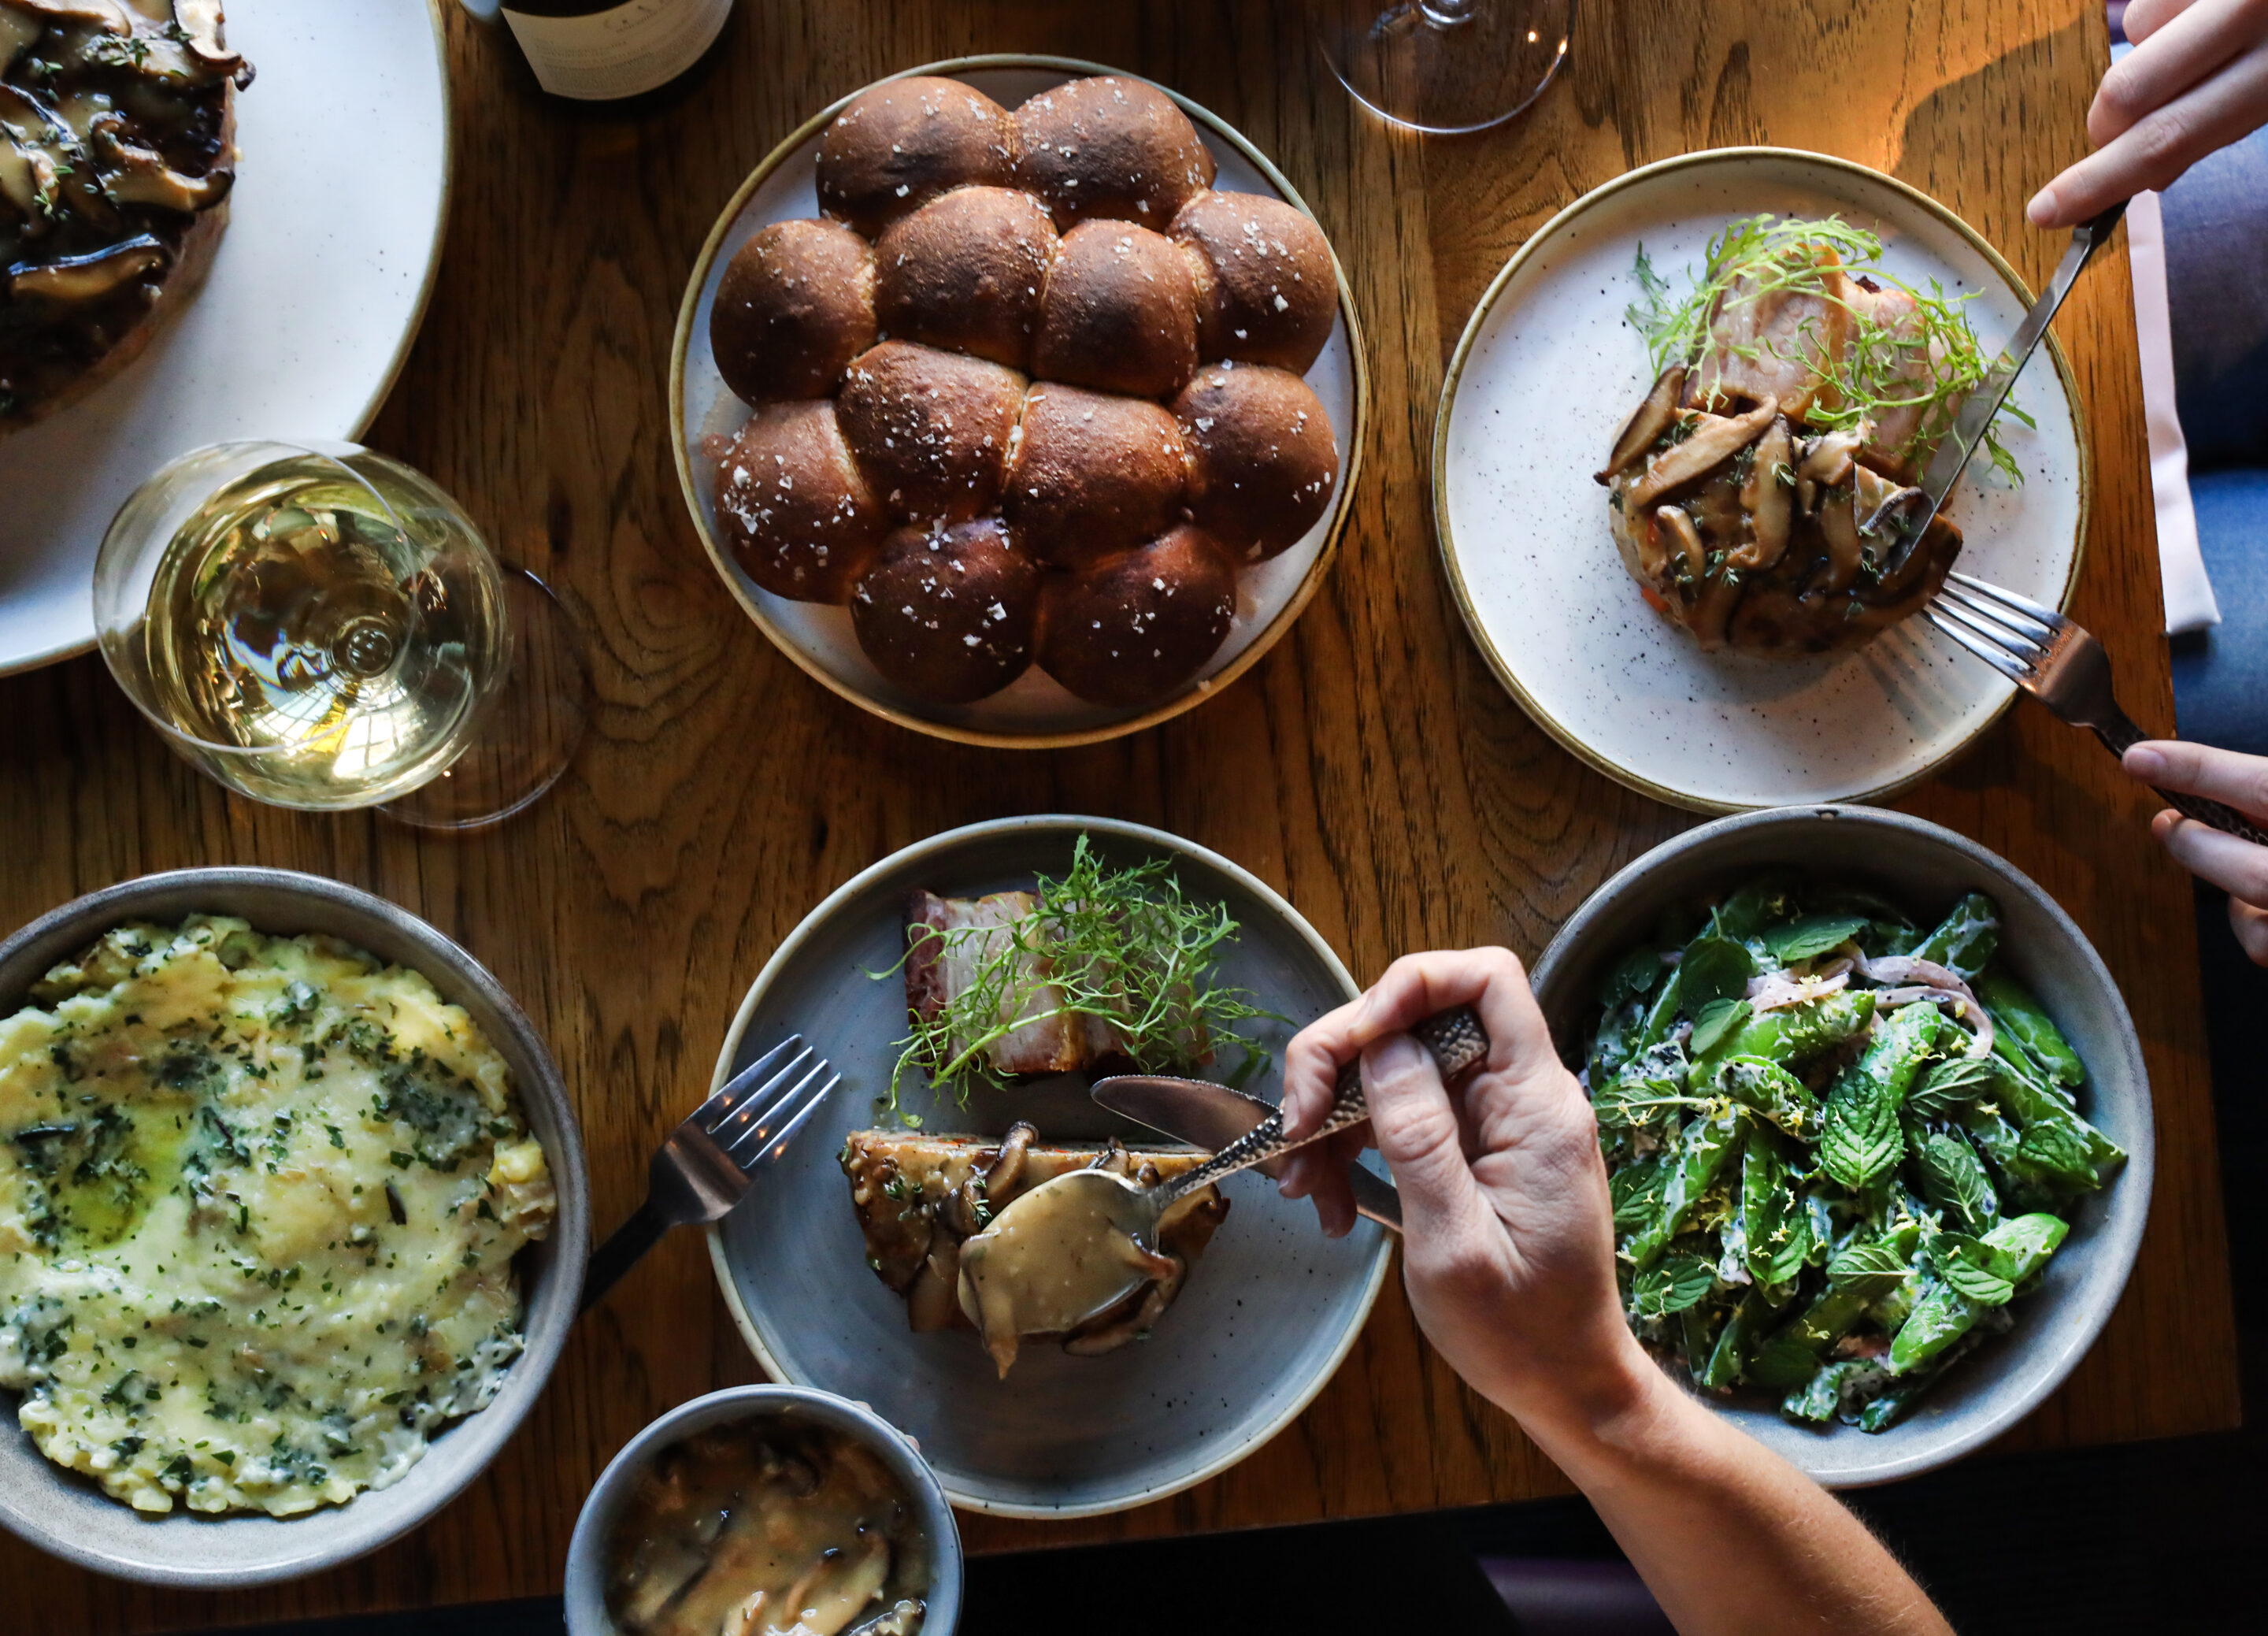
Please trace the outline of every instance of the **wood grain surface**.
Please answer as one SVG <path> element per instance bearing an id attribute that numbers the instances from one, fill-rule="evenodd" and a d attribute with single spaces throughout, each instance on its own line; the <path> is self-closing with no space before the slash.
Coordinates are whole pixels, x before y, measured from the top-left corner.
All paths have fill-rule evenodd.
<path id="1" fill-rule="evenodd" d="M 1771 142 L 1847 156 L 1895 173 L 1962 212 L 2036 285 L 2062 244 L 2022 223 L 2030 189 L 2084 149 L 2083 114 L 2108 53 L 2100 0 L 1851 0 L 1830 7 L 1777 0 L 1603 0 L 1580 7 L 1571 66 L 1524 120 L 1475 138 L 1420 142 L 1369 122 L 1318 66 L 1292 0 L 1109 5 L 924 0 L 871 6 L 743 0 L 713 70 L 671 106 L 630 121 L 545 101 L 509 44 L 449 11 L 458 166 L 446 261 L 416 352 L 368 440 L 424 469 L 460 498 L 503 550 L 557 586 L 586 642 L 597 697 L 593 733 L 569 778 L 533 812 L 473 840 L 431 838 L 372 816 L 306 817 L 232 800 L 170 756 L 90 658 L 0 684 L 0 921 L 12 926 L 77 894 L 148 870 L 234 861 L 295 866 L 363 885 L 421 912 L 490 964 L 544 1029 L 579 1101 L 601 1232 L 634 1208 L 657 1138 L 703 1094 L 727 1020 L 766 954 L 819 897 L 883 853 L 946 827 L 1001 814 L 1085 811 L 1159 824 L 1226 853 L 1285 892 L 1365 979 L 1407 949 L 1502 941 L 1528 958 L 1610 872 L 1695 820 L 1609 784 L 1556 748 L 1499 689 L 1464 635 L 1438 567 L 1425 474 L 1444 359 L 1490 275 L 1553 211 L 1629 166 L 1707 145 Z M 809 682 L 749 624 L 710 570 L 681 504 L 666 446 L 666 360 L 681 284 L 717 210 L 745 174 L 812 110 L 884 73 L 966 52 L 1056 52 L 1116 64 L 1172 85 L 1242 127 L 1314 204 L 1351 276 L 1370 342 L 1377 413 L 1353 521 L 1334 574 L 1286 642 L 1223 696 L 1166 726 L 1104 746 L 1048 755 L 965 749 L 888 727 Z M 2148 807 L 2091 740 L 2020 707 L 1948 775 L 1899 803 L 2000 850 L 2052 891 L 2095 940 L 2127 993 L 2145 1041 L 2160 1120 L 2156 1205 L 2126 1299 L 2076 1374 L 2008 1442 L 2028 1448 L 2205 1431 L 2237 1421 L 2235 1343 L 2187 885 L 2147 837 Z M 8 1628 L 52 1632 L 177 1628 L 555 1591 L 579 1500 L 606 1460 L 659 1411 L 755 1374 L 690 1232 L 668 1241 L 581 1329 L 530 1423 L 484 1479 L 420 1534 L 343 1571 L 255 1595 L 161 1594 L 99 1580 L 0 1537 Z M 1395 1281 L 1339 1374 L 1299 1423 L 1239 1468 L 1185 1494 L 1118 1517 L 1059 1525 L 965 1518 L 976 1551 L 1509 1500 L 1565 1490 L 1553 1467 L 1428 1352 Z M 2088 273 L 2058 321 L 2092 419 L 2097 473 L 2093 539 L 2074 613 L 2109 646 L 2129 710 L 2156 730 L 2173 726 L 2124 245 Z"/>

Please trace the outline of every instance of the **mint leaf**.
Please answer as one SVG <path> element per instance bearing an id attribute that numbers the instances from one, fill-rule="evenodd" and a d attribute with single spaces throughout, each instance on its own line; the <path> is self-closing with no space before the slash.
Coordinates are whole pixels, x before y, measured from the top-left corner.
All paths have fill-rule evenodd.
<path id="1" fill-rule="evenodd" d="M 1876 1241 L 1851 1245 L 1830 1260 L 1826 1271 L 1830 1283 L 1869 1301 L 1889 1291 L 1904 1279 L 1911 1269 L 1908 1258 L 1892 1246 Z"/>
<path id="2" fill-rule="evenodd" d="M 1696 939 L 1686 947 L 1678 967 L 1678 999 L 1681 1008 L 1697 1019 L 1711 1001 L 1741 998 L 1756 969 L 1755 960 L 1742 945 L 1721 937 L 1705 935 Z"/>
<path id="3" fill-rule="evenodd" d="M 1819 1147 L 1820 1165 L 1831 1178 L 1856 1191 L 1894 1168 L 1904 1154 L 1904 1143 L 1895 1108 L 1884 1087 L 1869 1074 L 1848 1072 L 1838 1082 L 1825 1107 Z"/>
<path id="4" fill-rule="evenodd" d="M 1639 1317 L 1663 1317 L 1696 1307 L 1712 1289 L 1716 1276 L 1712 1264 L 1693 1255 L 1678 1254 L 1667 1256 L 1654 1266 L 1638 1273 L 1634 1279 L 1632 1302 L 1634 1311 Z"/>
<path id="5" fill-rule="evenodd" d="M 1816 957 L 1852 939 L 1872 924 L 1867 916 L 1809 914 L 1764 932 L 1760 940 L 1771 955 L 1785 965 Z"/>
<path id="6" fill-rule="evenodd" d="M 1628 1164 L 1615 1172 L 1609 1179 L 1614 1225 L 1617 1231 L 1635 1231 L 1658 1214 L 1667 1179 L 1667 1160 L 1659 1154 L 1653 1158 Z"/>
<path id="7" fill-rule="evenodd" d="M 1595 1118 L 1602 1129 L 1642 1127 L 1656 1123 L 1668 1109 L 1697 1103 L 1685 1094 L 1686 1060 L 1682 1048 L 1674 1040 L 1653 1047 L 1624 1065 L 1613 1080 L 1594 1090 L 1592 1101 Z"/>
<path id="8" fill-rule="evenodd" d="M 1710 1051 L 1726 1036 L 1747 1021 L 1751 1013 L 1751 1007 L 1746 999 L 1720 998 L 1708 1002 L 1699 1012 L 1688 1044 L 1696 1056 Z"/>
<path id="9" fill-rule="evenodd" d="M 1931 1262 L 1941 1280 L 1957 1293 L 1979 1305 L 1990 1307 L 2004 1305 L 2014 1293 L 2014 1259 L 1981 1240 L 1960 1233 L 1940 1232 L 1933 1238 L 1927 1249 Z"/>
<path id="10" fill-rule="evenodd" d="M 1935 1064 L 1908 1094 L 1905 1106 L 1917 1117 L 1926 1120 L 1949 1117 L 1960 1106 L 1989 1094 L 1999 1081 L 1999 1072 L 1992 1058 L 1962 1058 Z"/>
<path id="11" fill-rule="evenodd" d="M 1923 1194 L 1931 1205 L 1958 1218 L 1971 1231 L 1983 1231 L 1995 1223 L 1999 1215 L 1999 1201 L 1982 1162 L 1966 1139 L 1955 1132 L 1940 1132 L 1920 1142 L 1915 1155 L 1921 1175 Z"/>
<path id="12" fill-rule="evenodd" d="M 1653 947 L 1642 947 L 1632 951 L 1609 976 L 1602 995 L 1602 1008 L 1611 1013 L 1632 999 L 1649 993 L 1669 969 Z"/>

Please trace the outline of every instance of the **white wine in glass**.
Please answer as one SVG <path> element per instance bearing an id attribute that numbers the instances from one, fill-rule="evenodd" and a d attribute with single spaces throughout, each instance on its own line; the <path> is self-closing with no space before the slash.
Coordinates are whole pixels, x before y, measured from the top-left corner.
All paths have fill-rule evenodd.
<path id="1" fill-rule="evenodd" d="M 259 801 L 328 811 L 392 802 L 441 780 L 487 727 L 512 666 L 517 632 L 507 608 L 512 584 L 461 508 L 431 481 L 401 463 L 355 446 L 257 442 L 219 445 L 183 455 L 142 485 L 113 522 L 97 562 L 95 600 L 99 644 L 115 678 L 180 755 L 221 782 Z M 557 777 L 557 765 L 534 789 L 482 792 L 450 827 L 516 810 Z"/>
<path id="2" fill-rule="evenodd" d="M 1396 125 L 1433 134 L 1457 134 L 1486 129 L 1524 111 L 1555 76 L 1569 53 L 1572 0 L 1411 0 L 1388 4 L 1378 0 L 1307 0 L 1312 32 L 1320 53 L 1345 89 L 1372 112 Z"/>

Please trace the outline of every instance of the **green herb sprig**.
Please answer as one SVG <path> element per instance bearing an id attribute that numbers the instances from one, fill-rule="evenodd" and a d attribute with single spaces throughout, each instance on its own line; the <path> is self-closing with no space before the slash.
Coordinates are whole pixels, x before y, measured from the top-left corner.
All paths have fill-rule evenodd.
<path id="1" fill-rule="evenodd" d="M 1108 1026 L 1116 1048 L 1145 1072 L 1189 1072 L 1223 1044 L 1236 1044 L 1244 1054 L 1229 1083 L 1241 1084 L 1269 1059 L 1265 1050 L 1232 1031 L 1233 1025 L 1256 1019 L 1287 1020 L 1256 1004 L 1250 991 L 1217 981 L 1211 967 L 1239 930 L 1225 904 L 1197 903 L 1186 896 L 1166 859 L 1117 869 L 1107 868 L 1083 834 L 1076 843 L 1071 869 L 1059 880 L 1037 875 L 1034 908 L 1005 925 L 919 931 L 909 947 L 942 960 L 974 943 L 980 953 L 969 981 L 928 1020 L 909 1012 L 909 1032 L 898 1045 L 887 1102 L 904 1124 L 920 1124 L 900 1103 L 905 1074 L 917 1067 L 964 1105 L 972 1087 L 1005 1083 L 990 1065 L 990 1048 L 1022 1028 L 1066 1016 L 1096 1020 Z M 903 971 L 905 960 L 872 976 L 883 981 Z"/>
<path id="2" fill-rule="evenodd" d="M 1815 369 L 1831 388 L 1808 410 L 1807 423 L 1818 431 L 1841 430 L 1904 409 L 1920 409 L 1916 444 L 1931 444 L 1948 431 L 1962 402 L 1992 366 L 1963 310 L 1977 292 L 1949 297 L 1934 279 L 1925 293 L 1879 269 L 1883 243 L 1878 235 L 1831 217 L 1820 219 L 1780 218 L 1766 214 L 1736 219 L 1708 242 L 1702 276 L 1682 299 L 1639 245 L 1633 273 L 1640 295 L 1626 310 L 1626 318 L 1646 340 L 1655 373 L 1678 361 L 1701 371 L 1719 356 L 1753 360 L 1766 356 Z M 1834 357 L 1818 335 L 1815 320 L 1801 327 L 1800 357 L 1791 357 L 1770 339 L 1736 345 L 1715 333 L 1713 323 L 1721 299 L 1737 286 L 1747 301 L 1780 294 L 1811 297 L 1844 308 L 1851 319 L 1847 345 Z M 1895 330 L 1834 293 L 1827 274 L 1837 269 L 1897 289 L 1913 299 L 1915 310 L 1906 323 Z M 1984 440 L 1987 459 L 2013 482 L 2023 481 L 2015 461 L 1988 428 Z M 1999 411 L 2029 427 L 2036 422 L 2011 401 Z"/>

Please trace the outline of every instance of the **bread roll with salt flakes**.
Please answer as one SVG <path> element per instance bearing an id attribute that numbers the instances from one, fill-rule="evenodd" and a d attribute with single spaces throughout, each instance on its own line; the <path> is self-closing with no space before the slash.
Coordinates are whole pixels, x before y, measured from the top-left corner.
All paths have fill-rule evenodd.
<path id="1" fill-rule="evenodd" d="M 1042 667 L 1076 696 L 1096 704 L 1130 707 L 1157 703 L 1188 682 L 1217 651 L 1229 631 L 1236 607 L 1236 569 L 1217 542 L 1199 528 L 1184 526 L 1146 545 L 1106 558 L 1076 572 L 1049 574 L 1042 607 L 1038 657 Z"/>
<path id="2" fill-rule="evenodd" d="M 894 684 L 918 698 L 941 704 L 968 704 L 1008 686 L 1031 665 L 1042 574 L 1037 565 L 1012 549 L 998 520 L 986 518 L 954 526 L 899 529 L 885 542 L 879 559 L 861 579 L 850 601 L 854 630 L 869 660 Z"/>
<path id="3" fill-rule="evenodd" d="M 1190 455 L 1188 509 L 1197 524 L 1213 534 L 1238 562 L 1249 564 L 1274 556 L 1300 540 L 1328 511 L 1339 472 L 1330 422 L 1320 401 L 1300 376 L 1272 367 L 1226 362 L 1204 366 L 1174 403 Z"/>

